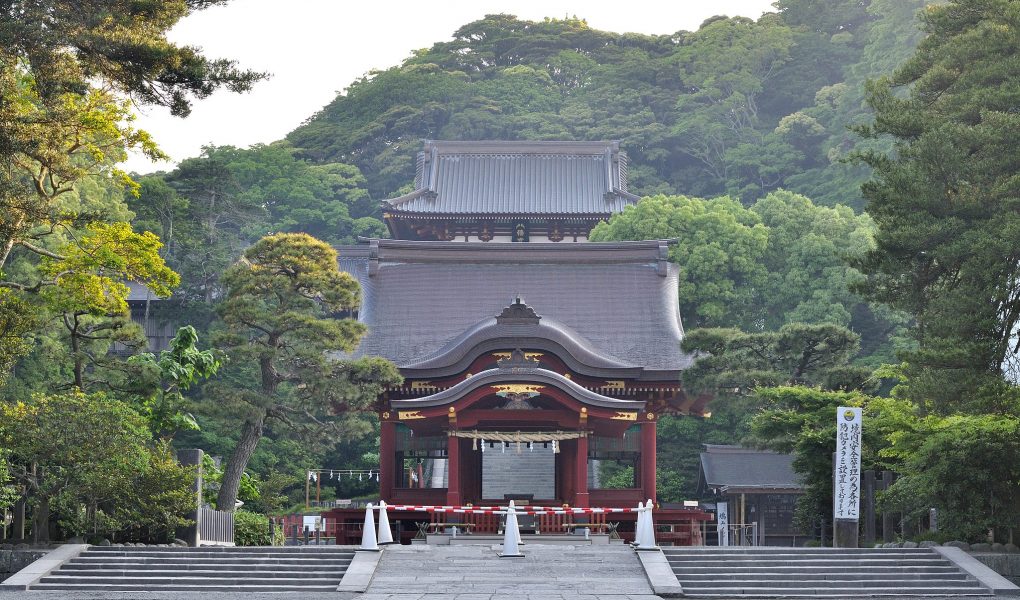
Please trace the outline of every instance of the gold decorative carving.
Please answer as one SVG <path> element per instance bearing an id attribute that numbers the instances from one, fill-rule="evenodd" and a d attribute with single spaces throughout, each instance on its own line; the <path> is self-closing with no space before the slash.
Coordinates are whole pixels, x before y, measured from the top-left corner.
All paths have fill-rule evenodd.
<path id="1" fill-rule="evenodd" d="M 382 414 L 382 418 L 385 419 L 389 419 L 391 415 L 390 416 L 390 412 L 383 412 Z"/>
<path id="2" fill-rule="evenodd" d="M 655 414 L 650 412 L 646 414 L 647 419 L 650 420 L 654 420 L 655 418 Z"/>
<path id="3" fill-rule="evenodd" d="M 613 420 L 636 421 L 638 414 L 637 412 L 617 412 L 610 418 Z"/>
<path id="4" fill-rule="evenodd" d="M 420 411 L 398 411 L 398 420 L 412 420 L 423 419 L 425 418 Z"/>
<path id="5" fill-rule="evenodd" d="M 498 360 L 509 360 L 512 356 L 512 352 L 506 351 L 507 352 L 502 351 L 498 352 L 493 352 L 492 355 Z M 544 356 L 544 353 L 538 352 L 525 352 L 524 355 L 525 359 L 530 361 L 539 359 L 540 357 Z"/>
<path id="6" fill-rule="evenodd" d="M 422 391 L 430 388 L 434 388 L 430 381 L 412 381 L 410 385 L 411 391 Z"/>
<path id="7" fill-rule="evenodd" d="M 625 390 L 625 382 L 622 380 L 607 380 L 603 388 L 611 390 Z"/>
<path id="8" fill-rule="evenodd" d="M 520 394 L 525 394 L 533 396 L 540 394 L 539 390 L 543 389 L 546 386 L 529 384 L 501 384 L 489 386 L 499 395 Z"/>

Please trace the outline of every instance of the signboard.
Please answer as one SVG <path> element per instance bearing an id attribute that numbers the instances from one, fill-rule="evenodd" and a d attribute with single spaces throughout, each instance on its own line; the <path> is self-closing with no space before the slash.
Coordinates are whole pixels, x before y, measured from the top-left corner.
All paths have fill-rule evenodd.
<path id="1" fill-rule="evenodd" d="M 728 502 L 718 502 L 716 507 L 717 513 L 717 526 L 718 546 L 729 546 L 729 540 L 728 531 L 729 527 L 728 516 Z"/>
<path id="2" fill-rule="evenodd" d="M 312 531 L 323 531 L 325 528 L 325 521 L 320 515 L 303 515 L 303 528 Z"/>
<path id="3" fill-rule="evenodd" d="M 839 520 L 859 520 L 860 514 L 862 423 L 862 413 L 860 408 L 846 407 L 838 407 L 836 411 L 837 430 L 836 437 L 836 449 L 834 469 L 834 519 Z"/>

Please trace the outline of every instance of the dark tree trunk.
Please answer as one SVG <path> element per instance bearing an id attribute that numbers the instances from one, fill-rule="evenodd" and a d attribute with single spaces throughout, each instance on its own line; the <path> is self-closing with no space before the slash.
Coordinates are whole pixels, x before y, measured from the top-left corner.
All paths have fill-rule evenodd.
<path id="1" fill-rule="evenodd" d="M 50 539 L 49 530 L 49 520 L 50 514 L 49 499 L 41 493 L 38 498 L 36 507 L 33 513 L 33 526 L 32 528 L 33 542 L 37 544 L 42 543 L 48 543 Z"/>
<path id="2" fill-rule="evenodd" d="M 225 468 L 217 500 L 217 509 L 224 511 L 233 511 L 239 488 L 240 481 L 246 467 L 263 433 L 264 417 L 258 417 L 257 421 L 246 420 L 242 428 L 240 439 Z"/>
<path id="3" fill-rule="evenodd" d="M 74 384 L 77 390 L 84 392 L 84 379 L 83 375 L 84 367 L 84 362 L 80 352 L 80 341 L 78 333 L 79 327 L 78 315 L 74 314 L 72 324 L 68 326 L 70 333 L 70 338 L 72 353 L 73 364 Z"/>

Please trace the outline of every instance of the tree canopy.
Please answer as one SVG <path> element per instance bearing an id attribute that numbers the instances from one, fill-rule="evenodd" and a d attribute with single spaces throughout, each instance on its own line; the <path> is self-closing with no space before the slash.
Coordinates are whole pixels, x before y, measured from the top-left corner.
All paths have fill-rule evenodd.
<path id="1" fill-rule="evenodd" d="M 859 129 L 864 135 L 895 140 L 895 154 L 867 152 L 861 158 L 874 169 L 874 178 L 863 187 L 870 213 L 879 226 L 876 245 L 858 264 L 869 275 L 865 289 L 871 297 L 906 311 L 917 320 L 912 332 L 920 346 L 908 356 L 911 397 L 938 410 L 951 410 L 962 402 L 993 409 L 1004 363 L 1015 360 L 1020 307 L 1017 266 L 1020 256 L 1020 220 L 1015 213 L 1020 167 L 1014 145 L 1020 123 L 1016 112 L 1020 91 L 1013 83 L 1019 78 L 1020 35 L 1017 4 L 1006 0 L 958 0 L 927 8 L 922 18 L 927 35 L 912 58 L 890 77 L 882 78 L 869 87 L 868 101 L 875 109 L 875 123 Z"/>
<path id="2" fill-rule="evenodd" d="M 243 258 L 224 275 L 228 295 L 219 308 L 225 328 L 219 333 L 218 344 L 226 352 L 238 376 L 230 380 L 230 385 L 216 387 L 222 404 L 240 424 L 241 436 L 225 468 L 217 504 L 223 510 L 233 510 L 240 479 L 269 421 L 280 431 L 303 433 L 350 435 L 350 430 L 367 427 L 351 409 L 369 407 L 387 385 L 401 381 L 396 367 L 383 359 L 337 360 L 332 353 L 353 351 L 366 328 L 352 319 L 331 318 L 334 313 L 356 309 L 359 300 L 357 280 L 339 270 L 336 251 L 330 246 L 306 234 L 281 234 L 265 237 L 245 251 Z"/>

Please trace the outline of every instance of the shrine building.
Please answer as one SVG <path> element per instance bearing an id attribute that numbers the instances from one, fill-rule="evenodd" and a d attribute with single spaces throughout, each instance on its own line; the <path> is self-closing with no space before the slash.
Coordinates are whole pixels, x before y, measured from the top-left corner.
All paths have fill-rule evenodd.
<path id="1" fill-rule="evenodd" d="M 380 397 L 380 497 L 391 505 L 496 505 L 514 499 L 523 504 L 583 507 L 626 507 L 656 496 L 656 421 L 662 414 L 703 414 L 707 399 L 686 394 L 681 377 L 694 358 L 680 349 L 683 331 L 678 299 L 678 267 L 666 259 L 672 240 L 596 243 L 587 241 L 592 227 L 638 201 L 627 189 L 627 159 L 616 142 L 427 142 L 418 158 L 414 192 L 383 202 L 384 219 L 394 239 L 364 239 L 358 245 L 339 248 L 341 268 L 361 283 L 362 301 L 356 318 L 369 328 L 354 356 L 381 356 L 397 364 L 406 381 Z"/>

